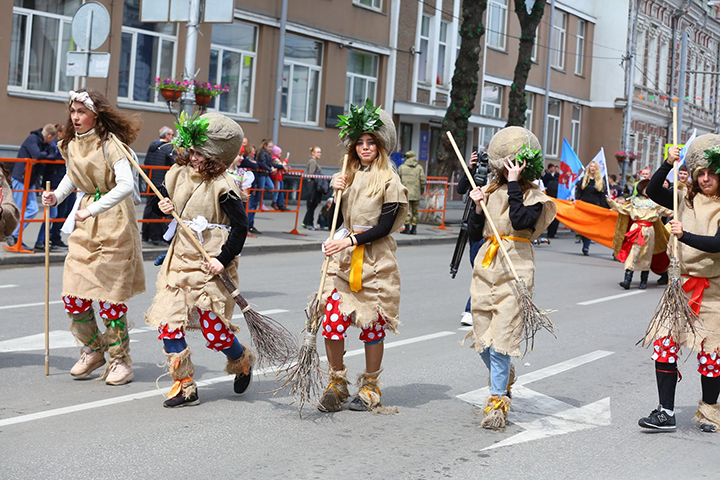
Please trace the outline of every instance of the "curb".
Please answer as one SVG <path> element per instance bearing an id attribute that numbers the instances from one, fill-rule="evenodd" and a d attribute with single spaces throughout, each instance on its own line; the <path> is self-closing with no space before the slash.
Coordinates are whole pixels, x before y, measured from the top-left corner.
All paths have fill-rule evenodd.
<path id="1" fill-rule="evenodd" d="M 301 251 L 320 251 L 319 242 L 301 242 L 303 243 L 291 244 L 247 245 L 243 248 L 243 254 L 256 254 L 285 253 Z M 46 258 L 42 252 L 34 254 L 9 254 L 0 256 L 0 267 L 17 267 L 43 265 Z M 411 238 L 396 238 L 397 246 L 409 246 L 432 245 L 450 243 L 456 243 L 457 236 L 441 236 L 439 237 Z M 142 250 L 144 261 L 154 260 L 161 254 L 166 252 L 166 249 L 149 247 Z M 49 254 L 50 264 L 60 264 L 64 262 L 67 252 Z"/>

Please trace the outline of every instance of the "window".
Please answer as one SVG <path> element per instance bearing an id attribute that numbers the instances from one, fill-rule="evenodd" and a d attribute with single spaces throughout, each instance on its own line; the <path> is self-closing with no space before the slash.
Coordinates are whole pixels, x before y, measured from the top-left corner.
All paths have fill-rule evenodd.
<path id="1" fill-rule="evenodd" d="M 379 60 L 379 56 L 369 53 L 365 53 L 350 49 L 348 52 L 348 61 L 346 81 L 345 104 L 345 112 L 348 113 L 350 109 L 350 103 L 359 106 L 363 106 L 367 98 L 371 99 L 375 104 Z"/>
<path id="2" fill-rule="evenodd" d="M 174 23 L 141 23 L 139 19 L 139 8 L 140 0 L 125 0 L 124 4 L 120 59 L 118 97 L 123 100 L 135 102 L 146 102 L 150 103 L 158 101 L 158 93 L 151 88 L 156 77 L 166 78 L 174 76 L 177 41 L 176 31 L 178 26 Z"/>
<path id="3" fill-rule="evenodd" d="M 382 0 L 354 0 L 354 3 L 360 5 L 366 6 L 373 9 L 381 11 L 382 9 Z"/>
<path id="4" fill-rule="evenodd" d="M 507 14 L 508 7 L 507 4 L 507 0 L 489 0 L 488 5 L 488 11 L 487 30 L 486 32 L 488 45 L 494 47 L 504 50 L 506 45 L 506 36 Z"/>
<path id="5" fill-rule="evenodd" d="M 548 135 L 546 148 L 548 156 L 557 157 L 559 153 L 560 139 L 561 106 L 561 102 L 557 100 L 550 100 L 548 111 L 548 126 L 547 135 Z"/>
<path id="6" fill-rule="evenodd" d="M 66 94 L 68 90 L 75 88 L 76 78 L 65 76 L 67 52 L 74 49 L 71 43 L 70 23 L 74 12 L 82 4 L 81 0 L 49 0 L 42 2 L 36 2 L 29 0 L 15 0 L 14 3 L 10 44 L 10 60 L 8 70 L 8 91 L 28 91 L 58 94 Z"/>
<path id="7" fill-rule="evenodd" d="M 658 82 L 658 90 L 662 93 L 666 93 L 667 91 L 668 61 L 669 61 L 669 43 L 665 41 L 661 43 L 660 52 L 660 62 Z"/>
<path id="8" fill-rule="evenodd" d="M 440 21 L 440 31 L 438 39 L 437 62 L 437 66 L 436 79 L 437 85 L 448 85 L 448 74 L 446 53 L 447 49 L 447 40 L 448 22 Z"/>
<path id="9" fill-rule="evenodd" d="M 578 75 L 583 75 L 584 57 L 585 42 L 586 30 L 586 22 L 582 20 L 578 20 L 578 24 L 576 42 L 575 72 L 574 73 Z"/>
<path id="10" fill-rule="evenodd" d="M 553 33 L 551 59 L 551 66 L 561 70 L 565 69 L 564 68 L 566 36 L 567 14 L 560 11 L 556 11 L 553 21 Z"/>
<path id="11" fill-rule="evenodd" d="M 643 84 L 642 77 L 640 72 L 645 72 L 645 63 L 646 33 L 648 33 L 644 30 L 641 31 L 639 29 L 637 35 L 637 40 L 635 58 L 635 65 L 636 69 L 635 76 L 635 84 Z"/>
<path id="12" fill-rule="evenodd" d="M 653 35 L 648 40 L 647 54 L 648 62 L 644 77 L 645 77 L 645 84 L 648 88 L 655 89 L 657 86 L 656 80 L 657 68 L 658 46 L 657 41 L 657 35 Z"/>
<path id="13" fill-rule="evenodd" d="M 574 151 L 578 153 L 579 147 L 580 136 L 581 130 L 581 121 L 582 107 L 578 105 L 573 105 L 572 115 L 571 122 L 571 145 Z"/>
<path id="14" fill-rule="evenodd" d="M 481 110 L 482 114 L 491 117 L 498 118 L 501 116 L 502 100 L 502 87 L 497 85 L 486 83 L 483 89 L 482 100 L 482 108 Z"/>
<path id="15" fill-rule="evenodd" d="M 496 127 L 482 127 L 479 131 L 479 137 L 480 145 L 484 146 L 486 149 L 491 140 L 494 135 L 499 129 Z"/>
<path id="16" fill-rule="evenodd" d="M 282 84 L 282 119 L 292 122 L 317 125 L 319 104 L 320 78 L 322 67 L 322 55 L 323 51 L 321 43 L 306 38 L 293 35 L 286 35 L 285 56 Z"/>
<path id="17" fill-rule="evenodd" d="M 533 62 L 537 62 L 537 47 L 539 39 L 539 27 L 540 26 L 536 27 L 534 44 L 533 45 L 531 53 L 531 61 Z"/>
<path id="18" fill-rule="evenodd" d="M 423 15 L 421 20 L 420 37 L 420 44 L 418 50 L 418 82 L 429 82 L 428 75 L 428 68 L 430 64 L 429 43 L 430 45 L 430 17 L 426 15 Z"/>
<path id="19" fill-rule="evenodd" d="M 212 24 L 212 30 L 210 55 L 209 82 L 230 86 L 229 92 L 222 94 L 214 99 L 209 106 L 223 112 L 234 114 L 248 115 L 252 114 L 256 57 L 257 27 L 237 21 L 231 24 Z"/>
<path id="20" fill-rule="evenodd" d="M 525 116 L 526 114 L 525 129 L 532 130 L 533 111 L 534 107 L 534 94 L 526 92 L 526 107 Z"/>

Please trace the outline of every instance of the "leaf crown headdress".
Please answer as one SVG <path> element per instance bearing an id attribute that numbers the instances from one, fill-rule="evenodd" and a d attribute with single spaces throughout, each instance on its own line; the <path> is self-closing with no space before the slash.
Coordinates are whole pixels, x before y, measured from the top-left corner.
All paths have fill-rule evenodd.
<path id="1" fill-rule="evenodd" d="M 704 155 L 708 162 L 707 166 L 704 168 L 709 168 L 716 174 L 720 174 L 720 146 L 715 146 L 711 148 L 704 150 Z"/>
<path id="2" fill-rule="evenodd" d="M 381 106 L 375 107 L 369 97 L 361 108 L 354 105 L 350 105 L 350 111 L 349 115 L 338 115 L 340 120 L 336 126 L 341 128 L 340 135 L 341 138 L 348 138 L 353 142 L 357 141 L 365 132 L 372 132 L 385 125 L 380 119 Z"/>
<path id="3" fill-rule="evenodd" d="M 206 134 L 209 127 L 209 120 L 205 118 L 199 118 L 196 113 L 191 117 L 183 111 L 180 115 L 178 120 L 175 124 L 177 134 L 171 143 L 178 149 L 190 149 L 198 146 L 202 146 L 209 138 Z"/>
<path id="4" fill-rule="evenodd" d="M 543 157 L 540 149 L 535 149 L 531 148 L 528 141 L 515 155 L 515 162 L 520 163 L 525 162 L 525 167 L 522 173 L 522 178 L 523 178 L 531 182 L 541 177 L 543 172 L 544 164 Z"/>

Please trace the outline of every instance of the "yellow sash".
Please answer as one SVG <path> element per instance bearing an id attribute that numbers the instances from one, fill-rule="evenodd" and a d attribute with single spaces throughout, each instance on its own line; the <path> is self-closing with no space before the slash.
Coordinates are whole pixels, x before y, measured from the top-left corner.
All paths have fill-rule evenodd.
<path id="1" fill-rule="evenodd" d="M 362 277 L 364 258 L 365 244 L 361 245 L 357 245 L 353 247 L 353 251 L 351 259 L 351 266 L 349 280 L 350 287 L 353 292 L 359 292 L 362 288 Z M 352 234 L 356 234 L 366 230 L 355 231 L 353 228 Z"/>
<path id="2" fill-rule="evenodd" d="M 494 234 L 491 238 L 487 238 L 486 241 L 492 241 L 483 259 L 482 263 L 482 267 L 486 269 L 490 266 L 496 254 L 499 247 L 499 243 L 497 242 L 497 238 Z M 530 243 L 530 239 L 526 238 L 511 236 L 501 236 L 502 239 Z"/>

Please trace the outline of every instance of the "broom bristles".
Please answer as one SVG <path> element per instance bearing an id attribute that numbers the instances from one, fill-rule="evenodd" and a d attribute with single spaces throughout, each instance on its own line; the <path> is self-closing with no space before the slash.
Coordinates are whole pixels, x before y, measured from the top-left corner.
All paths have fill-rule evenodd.
<path id="1" fill-rule="evenodd" d="M 520 328 L 522 328 L 521 340 L 525 345 L 523 356 L 534 349 L 534 338 L 538 331 L 546 330 L 554 336 L 554 324 L 548 316 L 546 312 L 535 305 L 529 292 L 524 282 L 520 280 L 513 282 L 518 293 L 523 314 L 523 320 Z"/>
<path id="2" fill-rule="evenodd" d="M 689 305 L 688 300 L 683 291 L 680 278 L 670 275 L 669 283 L 647 328 L 645 336 L 636 343 L 648 346 L 653 343 L 655 339 L 666 336 L 670 336 L 677 342 L 687 343 L 682 340 L 684 336 L 689 335 L 695 336 L 697 331 L 693 321 L 698 317 Z"/>
<path id="3" fill-rule="evenodd" d="M 257 363 L 259 367 L 273 365 L 284 366 L 297 356 L 298 352 L 298 345 L 295 335 L 274 319 L 250 309 L 243 314 L 246 321 L 249 333 L 257 352 L 258 358 Z"/>
<path id="4" fill-rule="evenodd" d="M 302 410 L 306 402 L 310 402 L 319 397 L 322 392 L 322 374 L 320 368 L 320 360 L 316 345 L 316 335 L 306 332 L 303 336 L 303 343 L 299 350 L 297 362 L 293 365 L 282 371 L 278 375 L 278 383 L 282 383 L 275 393 L 285 388 L 289 388 L 291 397 L 292 395 L 298 403 L 298 411 L 302 416 Z"/>

